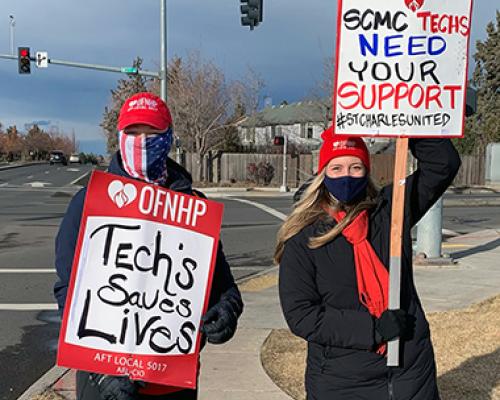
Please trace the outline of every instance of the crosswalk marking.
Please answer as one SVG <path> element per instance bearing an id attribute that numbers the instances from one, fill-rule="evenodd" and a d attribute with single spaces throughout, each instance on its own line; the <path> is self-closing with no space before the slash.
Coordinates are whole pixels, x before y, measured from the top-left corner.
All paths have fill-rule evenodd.
<path id="1" fill-rule="evenodd" d="M 4 304 L 0 303 L 0 311 L 46 311 L 57 310 L 58 308 L 57 304 L 53 303 L 32 304 L 28 303 L 14 304 Z"/>
<path id="2" fill-rule="evenodd" d="M 0 269 L 0 274 L 4 273 L 5 274 L 11 274 L 32 273 L 41 273 L 39 274 L 46 273 L 56 273 L 56 269 L 40 269 L 28 268 L 30 269 L 20 268 L 15 269 L 13 268 L 4 268 Z"/>

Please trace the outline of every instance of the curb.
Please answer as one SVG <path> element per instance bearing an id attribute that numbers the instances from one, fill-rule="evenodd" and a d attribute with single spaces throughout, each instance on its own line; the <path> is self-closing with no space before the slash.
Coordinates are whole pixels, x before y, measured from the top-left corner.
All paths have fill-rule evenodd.
<path id="1" fill-rule="evenodd" d="M 237 279 L 235 281 L 238 285 L 246 283 L 261 277 L 275 272 L 278 270 L 279 266 L 273 266 L 266 269 L 264 270 L 254 274 Z"/>
<path id="2" fill-rule="evenodd" d="M 4 166 L 0 166 L 0 171 L 7 170 L 24 167 L 38 165 L 45 165 L 49 163 L 47 162 L 31 162 L 33 163 L 28 163 L 16 165 Z"/>
<path id="3" fill-rule="evenodd" d="M 49 388 L 58 380 L 67 373 L 68 373 L 69 369 L 57 366 L 54 366 L 25 391 L 17 400 L 30 400 L 33 396 L 38 395 L 42 393 Z"/>
<path id="4" fill-rule="evenodd" d="M 498 198 L 480 200 L 482 199 L 471 199 L 465 200 L 453 199 L 449 199 L 443 198 L 443 207 L 495 207 L 500 206 L 500 197 Z"/>

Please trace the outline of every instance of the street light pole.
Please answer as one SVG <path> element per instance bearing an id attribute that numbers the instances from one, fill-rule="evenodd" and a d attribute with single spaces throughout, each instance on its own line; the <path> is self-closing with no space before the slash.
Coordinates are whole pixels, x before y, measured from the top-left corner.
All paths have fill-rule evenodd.
<path id="1" fill-rule="evenodd" d="M 11 15 L 9 16 L 10 20 L 10 51 L 11 55 L 15 55 L 14 46 L 15 23 L 15 19 L 13 15 Z"/>
<path id="2" fill-rule="evenodd" d="M 160 59 L 160 96 L 166 103 L 167 99 L 167 18 L 166 9 L 167 5 L 166 0 L 161 0 L 161 15 L 160 28 L 161 32 Z"/>

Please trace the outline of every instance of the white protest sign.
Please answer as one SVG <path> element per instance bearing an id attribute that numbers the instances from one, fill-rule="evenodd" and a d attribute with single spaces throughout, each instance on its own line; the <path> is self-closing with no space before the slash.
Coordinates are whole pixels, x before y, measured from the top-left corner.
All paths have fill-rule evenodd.
<path id="1" fill-rule="evenodd" d="M 468 45 L 470 32 L 472 0 L 339 0 L 335 82 L 333 97 L 333 110 L 334 133 L 367 136 L 459 137 L 463 135 L 468 56 Z"/>

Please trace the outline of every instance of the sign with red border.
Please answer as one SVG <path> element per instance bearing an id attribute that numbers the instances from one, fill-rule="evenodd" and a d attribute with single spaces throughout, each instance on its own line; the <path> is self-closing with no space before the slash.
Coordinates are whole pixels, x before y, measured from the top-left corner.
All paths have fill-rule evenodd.
<path id="1" fill-rule="evenodd" d="M 128 376 L 132 379 L 164 385 L 188 388 L 196 388 L 200 340 L 199 330 L 201 318 L 207 307 L 217 252 L 224 206 L 215 202 L 107 173 L 96 171 L 92 175 L 87 191 L 60 336 L 57 365 L 98 373 Z"/>
<path id="2" fill-rule="evenodd" d="M 364 136 L 407 137 L 463 137 L 464 126 L 468 59 L 472 6 L 472 0 L 338 0 L 338 17 L 336 59 L 333 99 L 333 120 L 334 134 L 344 134 Z"/>

